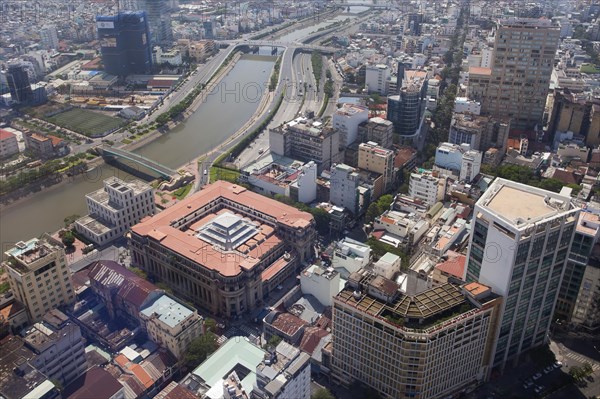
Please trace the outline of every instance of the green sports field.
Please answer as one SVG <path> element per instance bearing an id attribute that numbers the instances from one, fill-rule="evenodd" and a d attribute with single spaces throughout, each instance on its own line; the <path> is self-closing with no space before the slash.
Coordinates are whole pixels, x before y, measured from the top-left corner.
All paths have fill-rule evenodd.
<path id="1" fill-rule="evenodd" d="M 74 108 L 70 110 L 60 113 L 46 119 L 52 123 L 62 127 L 82 134 L 91 137 L 96 137 L 104 135 L 104 133 L 121 126 L 125 124 L 125 121 L 119 118 L 105 115 L 87 110 Z"/>

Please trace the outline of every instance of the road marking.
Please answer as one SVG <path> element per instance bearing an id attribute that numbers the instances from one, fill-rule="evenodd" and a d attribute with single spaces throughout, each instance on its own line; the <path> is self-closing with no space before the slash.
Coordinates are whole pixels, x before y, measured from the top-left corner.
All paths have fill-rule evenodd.
<path id="1" fill-rule="evenodd" d="M 571 359 L 581 363 L 588 363 L 593 366 L 592 367 L 594 371 L 600 370 L 600 363 L 598 363 L 582 355 L 577 354 L 570 352 L 566 352 L 565 356 Z"/>

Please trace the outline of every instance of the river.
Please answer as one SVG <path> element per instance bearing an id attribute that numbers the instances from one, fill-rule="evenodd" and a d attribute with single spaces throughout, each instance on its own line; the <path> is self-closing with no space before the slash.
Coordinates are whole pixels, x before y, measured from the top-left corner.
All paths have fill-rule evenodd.
<path id="1" fill-rule="evenodd" d="M 274 65 L 275 57 L 265 56 L 244 55 L 227 75 L 216 85 L 196 112 L 186 121 L 168 133 L 135 151 L 140 154 L 172 168 L 178 167 L 219 145 L 236 132 L 256 111 Z M 109 165 L 103 165 L 83 175 L 71 178 L 65 183 L 37 194 L 7 209 L 0 211 L 0 238 L 3 252 L 13 246 L 15 242 L 32 238 L 46 232 L 55 231 L 63 226 L 63 218 L 73 214 L 86 215 L 85 195 L 101 187 L 103 180 L 111 176 L 116 176 L 126 180 L 132 179 L 132 176 Z M 270 48 L 260 48 L 260 54 L 270 54 Z"/>

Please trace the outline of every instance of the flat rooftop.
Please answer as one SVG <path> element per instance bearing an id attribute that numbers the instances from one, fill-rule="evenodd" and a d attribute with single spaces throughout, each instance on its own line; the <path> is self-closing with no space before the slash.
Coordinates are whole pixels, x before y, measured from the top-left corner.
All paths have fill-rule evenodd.
<path id="1" fill-rule="evenodd" d="M 496 179 L 480 199 L 478 204 L 510 222 L 512 224 L 517 225 L 542 219 L 554 216 L 570 209 L 570 202 L 568 198 L 559 195 L 555 193 L 518 183 L 503 179 Z"/>
<path id="2" fill-rule="evenodd" d="M 181 303 L 166 295 L 162 295 L 151 304 L 141 311 L 145 316 L 151 318 L 154 314 L 163 323 L 172 328 L 183 322 L 194 313 L 192 310 Z"/>
<path id="3" fill-rule="evenodd" d="M 247 375 L 241 379 L 242 385 L 246 392 L 251 392 L 256 381 L 256 366 L 262 362 L 265 352 L 260 348 L 249 342 L 246 338 L 240 337 L 233 337 L 224 343 L 223 345 L 191 373 L 200 377 L 209 387 L 214 387 L 218 384 L 222 386 L 223 381 L 236 369 L 241 367 L 249 371 Z"/>

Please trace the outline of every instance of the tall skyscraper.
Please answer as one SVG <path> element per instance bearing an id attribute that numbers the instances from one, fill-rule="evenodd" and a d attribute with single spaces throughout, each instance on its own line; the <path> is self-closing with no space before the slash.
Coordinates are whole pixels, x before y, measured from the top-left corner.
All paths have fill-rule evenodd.
<path id="1" fill-rule="evenodd" d="M 9 65 L 6 75 L 8 85 L 12 101 L 19 103 L 25 103 L 33 100 L 33 94 L 30 83 L 28 73 L 25 66 L 21 65 Z"/>
<path id="2" fill-rule="evenodd" d="M 549 87 L 549 83 L 553 67 L 553 62 L 559 39 L 560 29 L 551 20 L 526 18 L 512 18 L 499 21 L 495 38 L 493 66 L 491 70 L 491 78 L 482 99 L 482 113 L 487 113 L 499 117 L 508 117 L 512 118 L 511 129 L 533 129 L 536 125 L 541 123 Z"/>
<path id="3" fill-rule="evenodd" d="M 130 74 L 145 74 L 150 73 L 152 65 L 152 58 L 151 43 L 149 39 L 148 22 L 144 11 L 136 12 L 122 12 L 114 16 L 96 16 L 98 34 L 101 44 L 101 52 L 105 71 L 110 74 L 120 76 L 126 76 Z"/>
<path id="4" fill-rule="evenodd" d="M 424 100 L 426 96 L 427 88 L 427 76 L 426 72 L 414 70 L 404 70 L 403 74 L 402 85 L 399 91 L 399 95 L 389 96 L 387 104 L 387 119 L 393 123 L 395 132 L 400 135 L 401 144 L 412 144 L 412 141 L 419 135 L 421 122 L 424 114 L 425 106 Z"/>
<path id="5" fill-rule="evenodd" d="M 173 38 L 171 23 L 171 17 L 167 0 L 138 0 L 137 10 L 145 11 L 148 18 L 148 22 L 152 45 L 172 42 Z"/>
<path id="6" fill-rule="evenodd" d="M 494 360 L 494 366 L 502 368 L 511 360 L 517 360 L 521 353 L 546 342 L 559 289 L 574 236 L 579 210 L 572 205 L 569 197 L 526 185 L 502 179 L 496 179 L 475 205 L 465 276 L 467 281 L 477 281 L 491 287 L 494 292 L 505 297 L 500 324 L 498 329 Z"/>
<path id="7" fill-rule="evenodd" d="M 59 44 L 58 37 L 57 28 L 53 25 L 46 25 L 41 28 L 40 33 L 40 37 L 42 45 L 47 49 L 57 49 Z"/>

